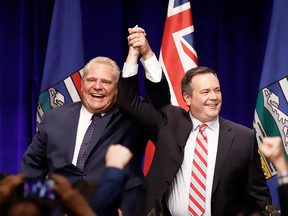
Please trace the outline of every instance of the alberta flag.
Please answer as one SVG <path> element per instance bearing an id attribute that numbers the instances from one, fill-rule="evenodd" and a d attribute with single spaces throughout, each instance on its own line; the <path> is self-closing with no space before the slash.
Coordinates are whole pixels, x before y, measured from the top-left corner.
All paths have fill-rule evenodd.
<path id="1" fill-rule="evenodd" d="M 43 74 L 39 99 L 37 110 L 37 125 L 40 121 L 42 114 L 51 109 L 64 104 L 74 102 L 80 100 L 81 78 L 82 71 L 80 70 L 84 65 L 84 55 L 83 48 L 82 29 L 81 6 L 79 0 L 56 0 L 54 4 L 53 14 L 50 29 L 46 54 Z"/>
<path id="2" fill-rule="evenodd" d="M 187 70 L 194 67 L 197 67 L 198 64 L 196 52 L 194 48 L 194 28 L 192 19 L 191 6 L 189 0 L 170 0 L 168 5 L 168 9 L 167 14 L 163 36 L 160 54 L 159 61 L 165 74 L 170 87 L 171 99 L 173 105 L 178 105 L 187 110 L 187 106 L 183 100 L 181 90 L 181 80 Z M 154 145 L 150 141 L 147 146 L 144 161 L 144 166 L 143 170 L 145 175 L 146 175 L 150 167 L 153 157 L 155 149 Z"/>
<path id="3" fill-rule="evenodd" d="M 288 8 L 288 1 L 284 0 L 280 0 L 278 1 L 274 1 L 273 6 L 269 34 L 266 51 L 262 73 L 255 111 L 253 126 L 256 132 L 258 145 L 260 145 L 263 137 L 276 136 L 281 136 L 283 147 L 286 158 L 288 161 L 288 84 L 288 30 L 287 26 L 288 14 L 287 12 Z M 276 178 L 277 171 L 274 165 L 271 163 L 261 154 L 261 160 L 263 169 L 269 186 L 273 204 L 280 206 L 279 205 L 277 190 L 277 176 Z"/>

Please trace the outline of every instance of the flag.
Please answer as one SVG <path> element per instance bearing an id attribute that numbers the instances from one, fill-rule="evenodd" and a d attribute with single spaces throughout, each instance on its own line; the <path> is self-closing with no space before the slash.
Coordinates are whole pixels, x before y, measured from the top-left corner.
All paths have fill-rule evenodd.
<path id="1" fill-rule="evenodd" d="M 197 55 L 194 46 L 194 28 L 192 19 L 191 6 L 189 0 L 169 0 L 167 14 L 159 58 L 159 61 L 166 76 L 170 89 L 171 97 L 171 101 L 173 105 L 178 105 L 187 110 L 188 108 L 184 101 L 182 97 L 181 86 L 181 80 L 184 75 L 186 71 L 198 65 Z M 154 145 L 150 141 L 146 148 L 144 160 L 144 166 L 143 171 L 146 176 L 152 162 L 155 149 Z"/>
<path id="2" fill-rule="evenodd" d="M 53 108 L 69 103 L 79 101 L 81 97 L 80 91 L 81 87 L 81 82 L 82 70 L 80 70 L 84 65 L 84 53 L 83 48 L 82 27 L 81 6 L 79 0 L 55 0 L 48 41 L 43 73 L 37 111 L 37 124 L 39 124 L 42 116 L 45 112 Z"/>
<path id="3" fill-rule="evenodd" d="M 287 12 L 288 8 L 288 1 L 284 0 L 277 1 L 274 1 L 272 11 L 270 26 L 266 50 L 260 83 L 257 99 L 255 112 L 254 116 L 253 127 L 256 132 L 257 141 L 259 146 L 262 142 L 263 137 L 275 136 L 279 136 L 281 137 L 286 160 L 288 159 L 288 81 L 288 32 L 287 23 L 288 16 Z M 279 206 L 279 203 L 277 191 L 278 184 L 276 175 L 277 171 L 274 165 L 260 152 L 262 167 L 265 174 L 272 198 L 272 203 Z"/>

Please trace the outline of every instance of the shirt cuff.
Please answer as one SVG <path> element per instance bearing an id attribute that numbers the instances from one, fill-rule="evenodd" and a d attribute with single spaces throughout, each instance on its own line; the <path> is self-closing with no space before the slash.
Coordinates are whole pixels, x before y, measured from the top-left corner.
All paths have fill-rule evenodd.
<path id="1" fill-rule="evenodd" d="M 155 83 L 160 82 L 162 77 L 162 69 L 160 64 L 156 57 L 155 53 L 152 57 L 147 60 L 145 60 L 144 61 L 143 56 L 140 60 L 145 70 L 145 74 L 147 79 Z"/>
<path id="2" fill-rule="evenodd" d="M 125 78 L 131 77 L 135 75 L 137 75 L 138 71 L 138 64 L 136 65 L 130 65 L 125 62 L 124 63 L 124 64 L 122 72 L 122 77 Z"/>
<path id="3" fill-rule="evenodd" d="M 284 170 L 282 171 L 277 173 L 278 183 L 279 186 L 281 186 L 285 184 L 288 184 L 288 170 Z"/>

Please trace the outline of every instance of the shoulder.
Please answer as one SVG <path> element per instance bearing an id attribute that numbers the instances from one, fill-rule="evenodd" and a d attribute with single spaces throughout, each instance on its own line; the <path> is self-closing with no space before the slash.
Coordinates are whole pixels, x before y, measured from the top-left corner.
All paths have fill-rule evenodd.
<path id="1" fill-rule="evenodd" d="M 181 107 L 172 105 L 167 105 L 162 108 L 161 109 L 164 113 L 168 114 L 181 115 L 186 115 L 187 112 Z"/>
<path id="2" fill-rule="evenodd" d="M 57 115 L 61 114 L 61 115 L 66 112 L 74 112 L 78 110 L 80 110 L 81 106 L 82 106 L 82 102 L 80 101 L 78 102 L 76 102 L 67 104 L 51 109 L 44 113 L 44 115 L 49 116 Z"/>
<path id="3" fill-rule="evenodd" d="M 175 120 L 176 122 L 184 120 L 186 121 L 187 120 L 191 121 L 189 114 L 186 110 L 181 107 L 172 105 L 165 105 L 161 110 L 164 114 L 166 117 L 168 121 Z"/>
<path id="4" fill-rule="evenodd" d="M 234 132 L 246 134 L 252 134 L 250 135 L 254 134 L 254 130 L 245 126 L 231 121 L 223 118 L 221 117 L 219 117 L 219 121 L 220 127 L 224 127 Z"/>

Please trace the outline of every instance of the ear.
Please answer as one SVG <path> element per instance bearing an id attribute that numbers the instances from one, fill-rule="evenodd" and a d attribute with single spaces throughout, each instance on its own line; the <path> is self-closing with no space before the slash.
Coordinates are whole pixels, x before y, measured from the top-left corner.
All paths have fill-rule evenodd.
<path id="1" fill-rule="evenodd" d="M 191 98 L 189 94 L 185 93 L 183 93 L 183 98 L 188 107 L 190 107 L 191 103 L 190 100 Z"/>

